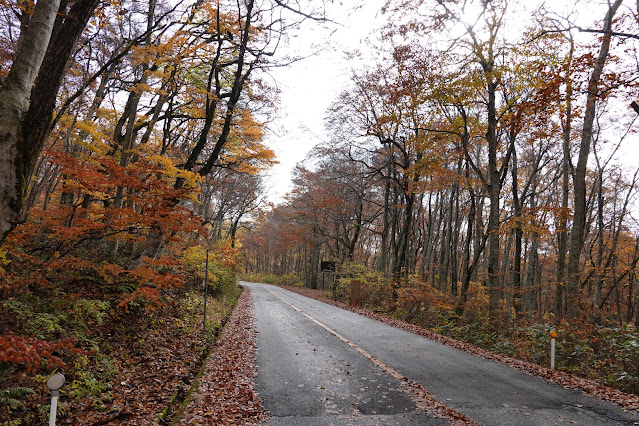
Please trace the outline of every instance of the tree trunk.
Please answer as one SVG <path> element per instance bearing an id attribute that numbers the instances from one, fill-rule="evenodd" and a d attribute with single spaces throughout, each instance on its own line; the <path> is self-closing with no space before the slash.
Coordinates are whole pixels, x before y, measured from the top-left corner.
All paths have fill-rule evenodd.
<path id="1" fill-rule="evenodd" d="M 539 240 L 539 233 L 535 230 L 537 223 L 534 219 L 531 224 L 533 227 L 531 238 L 530 248 L 528 258 L 528 268 L 526 283 L 522 293 L 523 305 L 523 309 L 524 313 L 531 317 L 530 313 L 535 310 L 535 304 L 536 298 L 535 296 L 538 292 L 538 282 L 537 278 L 539 274 L 539 256 L 538 252 Z M 532 187 L 532 194 L 530 198 L 530 208 L 535 211 L 536 207 L 536 180 Z"/>
<path id="2" fill-rule="evenodd" d="M 496 98 L 496 91 L 497 85 L 490 73 L 492 73 L 492 67 L 484 71 L 489 75 L 490 80 L 487 85 L 488 93 L 488 128 L 486 136 L 488 147 L 488 166 L 489 186 L 488 190 L 490 203 L 488 227 L 488 260 L 487 265 L 489 300 L 489 314 L 492 321 L 497 320 L 500 301 L 502 297 L 502 281 L 499 274 L 500 252 L 499 236 L 500 208 L 500 191 L 501 183 L 500 174 L 497 164 L 498 141 L 497 137 Z"/>
<path id="3" fill-rule="evenodd" d="M 554 311 L 555 321 L 559 323 L 564 313 L 564 301 L 565 277 L 567 250 L 568 233 L 567 229 L 568 225 L 570 162 L 570 143 L 572 128 L 572 97 L 573 93 L 571 76 L 569 75 L 566 82 L 566 118 L 563 127 L 562 154 L 562 201 L 558 224 L 558 235 L 557 272 L 555 298 L 554 301 Z M 572 67 L 572 61 L 574 49 L 574 41 L 570 38 L 570 48 L 568 60 L 568 65 Z"/>
<path id="4" fill-rule="evenodd" d="M 24 202 L 28 184 L 45 141 L 51 131 L 52 116 L 58 92 L 67 63 L 79 37 L 98 3 L 98 0 L 77 0 L 68 13 L 60 9 L 60 0 L 41 0 L 36 3 L 30 22 L 21 33 L 15 60 L 4 83 L 0 88 L 0 245 L 6 237 L 25 217 Z"/>
<path id="5" fill-rule="evenodd" d="M 474 190 L 469 189 L 470 205 L 467 222 L 464 257 L 463 278 L 461 289 L 461 300 L 464 304 L 467 300 L 467 293 L 472 276 L 473 267 L 471 270 L 471 250 L 473 235 L 473 226 L 475 219 L 475 204 L 476 206 Z M 466 171 L 468 177 L 468 168 Z"/>
<path id="6" fill-rule="evenodd" d="M 53 29 L 59 6 L 61 0 L 39 0 L 35 5 L 30 22 L 25 32 L 21 33 L 15 59 L 4 83 L 0 88 L 0 244 L 22 219 L 24 199 L 31 173 L 28 166 L 32 161 L 30 154 L 31 150 L 25 143 L 23 129 L 31 95 L 31 90 L 43 62 Z"/>
<path id="7" fill-rule="evenodd" d="M 518 164 L 516 151 L 513 151 L 511 172 L 512 178 L 512 185 L 513 205 L 515 225 L 515 239 L 512 280 L 513 296 L 513 307 L 518 314 L 521 309 L 521 271 L 522 243 L 523 233 L 521 221 L 521 217 L 522 203 L 519 198 L 518 179 Z"/>
<path id="8" fill-rule="evenodd" d="M 383 176 L 384 180 L 384 202 L 382 218 L 382 232 L 378 270 L 382 272 L 386 275 L 388 273 L 389 245 L 390 221 L 390 198 L 392 163 L 393 164 L 392 150 L 389 146 L 388 151 L 387 175 Z"/>
<path id="9" fill-rule="evenodd" d="M 599 304 L 600 302 L 603 279 L 605 275 L 605 269 L 603 266 L 604 236 L 604 217 L 603 206 L 604 202 L 603 191 L 603 169 L 600 167 L 597 179 L 597 249 L 594 272 L 594 285 L 592 305 L 593 311 L 593 318 L 597 324 Z"/>
<path id="10" fill-rule="evenodd" d="M 460 200 L 460 189 L 458 184 L 454 184 L 454 192 L 456 193 L 455 200 L 454 229 L 453 238 L 450 249 L 451 267 L 451 292 L 454 296 L 458 296 L 459 271 L 458 264 L 458 249 L 461 230 Z M 461 175 L 461 162 L 457 172 Z"/>
<path id="11" fill-rule="evenodd" d="M 600 51 L 589 81 L 580 148 L 574 179 L 574 207 L 573 224 L 570 236 L 566 286 L 567 300 L 567 317 L 573 319 L 579 315 L 579 286 L 580 276 L 579 269 L 581 252 L 585 236 L 586 214 L 586 173 L 587 163 L 590 152 L 598 93 L 598 86 L 603 69 L 608 56 L 612 35 L 610 34 L 613 18 L 623 0 L 616 0 L 609 8 L 604 21 L 604 26 Z"/>

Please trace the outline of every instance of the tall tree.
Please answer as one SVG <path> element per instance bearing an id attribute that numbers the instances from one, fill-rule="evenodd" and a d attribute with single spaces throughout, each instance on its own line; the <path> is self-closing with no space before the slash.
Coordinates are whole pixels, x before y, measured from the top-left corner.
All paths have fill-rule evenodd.
<path id="1" fill-rule="evenodd" d="M 43 0 L 37 2 L 30 17 L 25 17 L 14 60 L 8 75 L 0 89 L 0 244 L 24 217 L 25 200 L 27 188 L 43 145 L 51 130 L 50 126 L 57 96 L 66 68 L 67 62 L 75 47 L 78 39 L 100 0 L 79 0 L 69 5 L 58 0 Z"/>
<path id="2" fill-rule="evenodd" d="M 591 148 L 598 99 L 600 95 L 599 83 L 609 54 L 612 37 L 612 29 L 615 15 L 623 0 L 616 0 L 610 3 L 603 22 L 603 33 L 599 53 L 591 73 L 587 88 L 587 92 L 578 158 L 573 177 L 574 194 L 573 199 L 573 219 L 572 228 L 570 233 L 566 288 L 567 302 L 566 313 L 568 318 L 575 319 L 579 314 L 579 286 L 581 274 L 579 270 L 580 258 L 585 236 L 586 214 L 586 173 L 588 160 Z"/>

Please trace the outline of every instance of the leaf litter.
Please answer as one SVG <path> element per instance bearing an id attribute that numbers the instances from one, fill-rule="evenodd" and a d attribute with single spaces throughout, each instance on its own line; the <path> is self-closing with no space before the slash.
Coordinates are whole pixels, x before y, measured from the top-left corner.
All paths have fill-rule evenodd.
<path id="1" fill-rule="evenodd" d="M 266 418 L 261 402 L 255 389 L 254 379 L 257 370 L 255 359 L 257 334 L 254 326 L 255 322 L 254 309 L 249 288 L 244 288 L 233 313 L 219 338 L 217 345 L 206 364 L 204 372 L 194 393 L 180 418 L 176 423 L 182 425 L 207 425 L 238 424 L 247 425 L 258 424 Z"/>

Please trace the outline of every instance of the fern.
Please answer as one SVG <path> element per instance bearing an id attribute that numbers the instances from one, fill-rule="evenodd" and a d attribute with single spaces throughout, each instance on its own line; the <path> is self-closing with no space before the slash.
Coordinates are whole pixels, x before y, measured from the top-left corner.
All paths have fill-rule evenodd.
<path id="1" fill-rule="evenodd" d="M 11 409 L 24 409 L 25 407 L 23 403 L 17 399 L 30 394 L 35 394 L 35 391 L 33 389 L 24 387 L 15 387 L 0 391 L 0 406 L 7 406 Z"/>

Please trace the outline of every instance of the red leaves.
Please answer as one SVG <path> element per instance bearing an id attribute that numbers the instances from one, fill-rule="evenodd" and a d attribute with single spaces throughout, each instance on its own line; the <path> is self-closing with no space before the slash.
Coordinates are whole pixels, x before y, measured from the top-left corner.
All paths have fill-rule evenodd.
<path id="1" fill-rule="evenodd" d="M 130 271 L 126 271 L 121 279 L 131 280 L 139 286 L 133 292 L 123 295 L 119 304 L 120 307 L 128 308 L 128 304 L 136 300 L 144 303 L 147 308 L 154 309 L 162 304 L 160 300 L 162 296 L 162 289 L 171 289 L 181 287 L 184 283 L 183 277 L 180 274 L 159 272 L 158 269 L 165 268 L 176 265 L 176 260 L 170 257 L 161 257 L 157 259 L 144 258 L 145 263 Z"/>
<path id="2" fill-rule="evenodd" d="M 25 365 L 28 374 L 34 374 L 41 369 L 50 369 L 64 367 L 66 364 L 58 357 L 52 354 L 63 349 L 73 350 L 74 347 L 70 339 L 66 339 L 55 342 L 50 342 L 39 339 L 13 335 L 4 335 L 0 337 L 0 361 L 9 363 Z"/>

